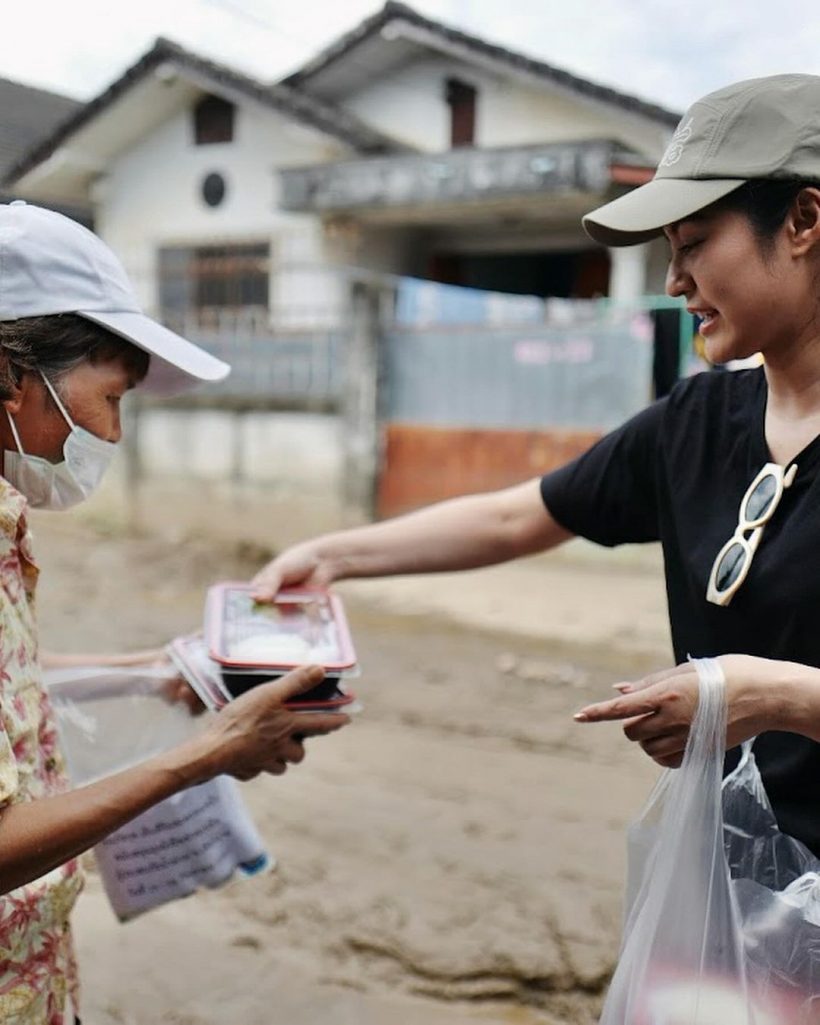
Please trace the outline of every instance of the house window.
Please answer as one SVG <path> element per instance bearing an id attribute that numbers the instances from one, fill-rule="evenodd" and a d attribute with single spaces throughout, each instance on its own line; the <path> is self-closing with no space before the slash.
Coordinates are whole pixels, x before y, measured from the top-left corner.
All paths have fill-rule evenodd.
<path id="1" fill-rule="evenodd" d="M 239 324 L 265 323 L 268 317 L 270 252 L 267 244 L 227 245 L 161 249 L 159 254 L 160 294 L 162 318 L 167 325 L 181 331 L 198 327 L 211 328 Z"/>
<path id="2" fill-rule="evenodd" d="M 477 91 L 473 86 L 456 79 L 447 79 L 446 84 L 445 98 L 450 110 L 450 125 L 451 147 L 472 146 L 475 141 L 475 131 Z"/>
<path id="3" fill-rule="evenodd" d="M 193 107 L 194 139 L 196 145 L 203 145 L 229 142 L 233 141 L 235 108 L 233 104 L 219 97 L 211 95 L 205 95 Z"/>

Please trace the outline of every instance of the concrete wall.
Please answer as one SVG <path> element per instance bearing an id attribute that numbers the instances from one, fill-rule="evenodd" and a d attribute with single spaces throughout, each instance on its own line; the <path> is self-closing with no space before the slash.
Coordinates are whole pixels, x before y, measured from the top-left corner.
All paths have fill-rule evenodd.
<path id="1" fill-rule="evenodd" d="M 99 491 L 77 509 L 77 515 L 87 518 L 107 534 L 130 528 L 148 536 L 165 536 L 183 544 L 188 537 L 212 538 L 214 543 L 259 545 L 256 555 L 260 566 L 269 556 L 265 553 L 271 544 L 282 546 L 363 520 L 363 513 L 345 506 L 342 484 L 341 427 L 335 417 L 288 413 L 251 414 L 238 421 L 217 411 L 186 411 L 156 408 L 140 412 L 141 424 L 133 424 L 133 408 L 128 410 L 125 438 Z M 143 469 L 135 474 L 132 444 L 137 438 Z M 237 454 L 245 475 L 237 475 Z"/>
<path id="2" fill-rule="evenodd" d="M 218 410 L 190 410 L 151 408 L 140 411 L 137 432 L 140 464 L 145 477 L 168 477 L 207 481 L 241 481 L 315 493 L 339 493 L 342 471 L 342 433 L 340 420 L 336 415 L 292 412 L 258 412 L 237 414 Z"/>

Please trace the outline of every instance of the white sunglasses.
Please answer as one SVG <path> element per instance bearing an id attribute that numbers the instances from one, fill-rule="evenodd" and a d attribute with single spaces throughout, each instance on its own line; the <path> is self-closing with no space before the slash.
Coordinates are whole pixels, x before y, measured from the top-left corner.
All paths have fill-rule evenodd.
<path id="1" fill-rule="evenodd" d="M 760 542 L 764 526 L 774 514 L 785 489 L 791 486 L 798 468 L 794 463 L 786 470 L 779 464 L 767 462 L 747 488 L 740 505 L 738 524 L 733 536 L 722 546 L 715 559 L 709 578 L 706 597 L 709 602 L 722 606 L 727 606 L 748 575 L 752 560 Z"/>

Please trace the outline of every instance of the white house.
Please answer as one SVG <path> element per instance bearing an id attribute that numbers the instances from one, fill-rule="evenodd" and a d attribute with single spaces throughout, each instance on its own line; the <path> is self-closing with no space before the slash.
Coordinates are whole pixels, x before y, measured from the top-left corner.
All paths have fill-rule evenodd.
<path id="1" fill-rule="evenodd" d="M 239 307 L 285 328 L 331 321 L 344 299 L 337 267 L 354 267 L 500 290 L 559 296 L 630 295 L 659 290 L 662 280 L 652 247 L 608 253 L 587 241 L 578 224 L 584 210 L 649 177 L 677 120 L 677 114 L 434 22 L 401 3 L 391 2 L 277 86 L 259 82 L 163 40 L 12 169 L 5 181 L 14 194 L 45 203 L 91 205 L 96 228 L 122 257 L 148 309 L 171 320 L 183 313 L 203 317 Z"/>
<path id="2" fill-rule="evenodd" d="M 233 412 L 229 428 L 203 413 L 156 412 L 147 420 L 143 462 L 172 471 L 182 465 L 212 475 L 285 475 L 299 487 L 358 478 L 368 493 L 379 463 L 377 372 L 358 331 L 347 332 L 348 378 L 357 377 L 353 395 L 344 392 L 337 355 L 349 311 L 352 281 L 382 281 L 405 275 L 495 291 L 572 298 L 607 296 L 620 300 L 662 291 L 665 256 L 659 244 L 609 251 L 590 242 L 579 225 L 582 213 L 649 178 L 679 118 L 672 112 L 444 25 L 392 0 L 281 83 L 266 84 L 161 39 L 132 68 L 38 144 L 6 174 L 5 187 L 18 196 L 49 205 L 91 207 L 95 228 L 121 256 L 147 311 L 223 355 L 235 366 L 222 399 Z M 287 395 L 310 401 L 301 421 L 277 413 Z M 505 473 L 532 472 L 522 440 L 519 463 L 506 456 Z M 589 441 L 584 433 L 558 440 L 555 451 L 566 453 Z M 344 430 L 331 413 L 344 409 Z"/>

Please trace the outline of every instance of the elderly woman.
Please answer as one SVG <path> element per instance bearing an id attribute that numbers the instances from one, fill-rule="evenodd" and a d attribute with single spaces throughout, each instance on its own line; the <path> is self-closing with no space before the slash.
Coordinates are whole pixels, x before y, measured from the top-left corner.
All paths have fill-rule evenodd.
<path id="1" fill-rule="evenodd" d="M 99 482 L 121 436 L 120 401 L 128 390 L 138 386 L 166 393 L 203 380 L 218 380 L 230 368 L 142 314 L 118 260 L 95 235 L 57 213 L 16 202 L 0 207 L 0 438 L 3 451 L 0 509 L 0 769 L 0 1021 L 22 1025 L 67 1025 L 76 1020 L 77 988 L 69 926 L 70 912 L 82 885 L 77 856 L 152 805 L 181 790 L 226 773 L 244 781 L 261 772 L 280 774 L 304 757 L 302 737 L 327 733 L 347 723 L 345 715 L 292 713 L 283 702 L 322 679 L 319 667 L 302 668 L 274 684 L 262 685 L 230 705 L 192 740 L 136 767 L 80 789 L 69 790 L 49 701 L 41 685 L 34 603 L 38 572 L 26 516 L 28 507 L 66 509 L 88 496 Z"/>

